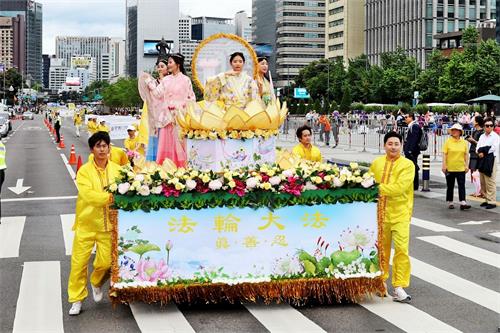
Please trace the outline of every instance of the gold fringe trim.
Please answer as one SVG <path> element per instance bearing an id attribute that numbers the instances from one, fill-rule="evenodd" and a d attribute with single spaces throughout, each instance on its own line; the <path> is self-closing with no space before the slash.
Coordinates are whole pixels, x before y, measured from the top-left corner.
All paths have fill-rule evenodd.
<path id="1" fill-rule="evenodd" d="M 239 42 L 244 46 L 251 56 L 254 64 L 253 73 L 253 78 L 255 79 L 257 75 L 258 71 L 258 63 L 257 56 L 254 49 L 252 47 L 247 41 L 240 37 L 233 34 L 219 33 L 210 36 L 202 41 L 196 48 L 194 53 L 192 59 L 191 63 L 192 77 L 195 83 L 203 94 L 204 92 L 204 84 L 199 80 L 196 65 L 198 58 L 199 53 L 204 46 L 214 40 L 222 38 L 230 39 Z"/>
<path id="2" fill-rule="evenodd" d="M 158 302 L 165 304 L 172 302 L 179 304 L 207 304 L 253 302 L 262 301 L 267 304 L 272 302 L 281 303 L 290 303 L 296 305 L 302 305 L 312 301 L 324 304 L 329 304 L 343 302 L 359 302 L 366 298 L 371 298 L 373 294 L 386 292 L 382 277 L 372 278 L 356 278 L 343 280 L 339 279 L 321 279 L 317 278 L 286 280 L 257 283 L 245 283 L 234 285 L 220 284 L 203 284 L 179 285 L 168 287 L 129 288 L 119 289 L 111 288 L 110 295 L 113 304 L 138 302 L 153 303 Z"/>
<path id="3" fill-rule="evenodd" d="M 112 254 L 111 277 L 111 282 L 116 283 L 119 279 L 118 253 L 118 210 L 112 209 L 109 214 L 112 227 L 112 246 L 111 250 Z"/>

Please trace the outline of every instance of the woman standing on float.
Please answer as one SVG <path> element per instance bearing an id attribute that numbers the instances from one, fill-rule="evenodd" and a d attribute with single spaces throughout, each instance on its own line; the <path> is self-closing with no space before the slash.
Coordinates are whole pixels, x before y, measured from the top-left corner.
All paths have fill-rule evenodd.
<path id="1" fill-rule="evenodd" d="M 195 102 L 195 97 L 190 78 L 185 75 L 184 64 L 184 57 L 179 54 L 172 54 L 166 59 L 160 60 L 159 67 L 160 72 L 165 65 L 169 74 L 157 81 L 148 74 L 143 74 L 140 80 L 144 80 L 146 89 L 144 89 L 144 85 L 140 84 L 140 89 L 144 90 L 148 103 L 149 108 L 148 112 L 150 128 L 150 140 L 148 148 L 147 159 L 156 161 L 160 165 L 167 158 L 174 162 L 178 167 L 184 167 L 187 159 L 184 142 L 179 138 L 176 120 L 176 114 L 183 111 L 189 102 Z"/>
<path id="2" fill-rule="evenodd" d="M 257 83 L 259 95 L 266 106 L 275 98 L 274 92 L 274 88 L 272 83 L 272 79 L 269 72 L 269 66 L 267 58 L 262 56 L 257 58 L 258 60 L 258 72 L 256 81 Z"/>

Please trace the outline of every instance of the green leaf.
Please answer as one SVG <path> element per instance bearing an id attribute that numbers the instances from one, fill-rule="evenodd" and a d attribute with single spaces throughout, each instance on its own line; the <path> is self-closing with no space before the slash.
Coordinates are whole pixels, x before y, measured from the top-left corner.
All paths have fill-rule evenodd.
<path id="1" fill-rule="evenodd" d="M 152 251 L 161 251 L 161 250 L 158 246 L 153 244 L 148 243 L 146 244 L 140 244 L 133 246 L 128 250 L 137 254 L 141 257 L 146 253 Z"/>

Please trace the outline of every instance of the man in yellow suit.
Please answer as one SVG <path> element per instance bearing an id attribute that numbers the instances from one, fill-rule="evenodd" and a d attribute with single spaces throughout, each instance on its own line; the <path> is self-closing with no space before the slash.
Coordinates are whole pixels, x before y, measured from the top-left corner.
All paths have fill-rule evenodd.
<path id="1" fill-rule="evenodd" d="M 97 122 L 96 117 L 92 115 L 90 115 L 88 119 L 87 127 L 88 131 L 89 138 L 94 134 L 97 132 L 98 125 Z"/>
<path id="2" fill-rule="evenodd" d="M 110 133 L 110 129 L 109 128 L 106 124 L 106 120 L 101 118 L 97 127 L 97 131 L 101 131 L 105 132 Z"/>
<path id="3" fill-rule="evenodd" d="M 99 132 L 89 137 L 89 147 L 95 157 L 80 168 L 77 175 L 78 196 L 76 204 L 76 216 L 73 228 L 75 232 L 71 260 L 71 268 L 68 285 L 68 294 L 69 302 L 73 304 L 68 314 L 73 315 L 81 314 L 82 301 L 88 296 L 87 284 L 88 264 L 94 245 L 96 245 L 96 254 L 93 264 L 94 270 L 90 277 L 94 300 L 98 302 L 102 300 L 103 293 L 101 288 L 109 277 L 111 262 L 111 239 L 110 206 L 113 202 L 113 196 L 104 189 L 108 185 L 112 184 L 119 175 L 121 167 L 109 160 L 110 144 L 109 133 Z"/>
<path id="4" fill-rule="evenodd" d="M 322 162 L 322 156 L 319 148 L 311 144 L 312 138 L 312 130 L 309 126 L 305 125 L 298 128 L 296 132 L 297 137 L 300 143 L 293 148 L 293 154 L 298 156 L 303 159 L 315 162 Z"/>
<path id="5" fill-rule="evenodd" d="M 82 122 L 82 117 L 78 111 L 75 111 L 73 119 L 76 132 L 76 136 L 79 137 L 80 137 L 80 129 Z"/>
<path id="6" fill-rule="evenodd" d="M 403 289 L 409 287 L 411 270 L 410 261 L 408 252 L 409 242 L 410 222 L 413 209 L 413 184 L 415 172 L 415 168 L 411 160 L 401 156 L 402 142 L 402 136 L 395 132 L 388 132 L 384 138 L 384 147 L 386 154 L 374 160 L 370 168 L 379 186 L 379 209 L 383 209 L 383 241 L 382 248 L 384 259 L 382 267 L 385 281 L 389 275 L 389 265 L 391 253 L 391 242 L 394 242 L 395 253 L 393 258 L 392 275 L 392 283 L 394 290 L 393 301 L 409 303 L 412 297 Z"/>
<path id="7" fill-rule="evenodd" d="M 138 153 L 142 156 L 144 156 L 144 149 L 140 143 L 139 142 L 139 138 L 136 134 L 136 129 L 133 125 L 129 125 L 127 129 L 128 136 L 129 137 L 124 140 L 124 146 L 127 151 L 134 151 Z"/>

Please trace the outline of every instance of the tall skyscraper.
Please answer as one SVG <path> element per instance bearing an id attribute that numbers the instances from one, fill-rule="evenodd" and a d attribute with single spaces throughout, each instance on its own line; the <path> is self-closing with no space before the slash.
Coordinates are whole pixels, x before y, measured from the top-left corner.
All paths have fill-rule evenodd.
<path id="1" fill-rule="evenodd" d="M 271 74 L 274 80 L 276 78 L 276 1 L 262 0 L 252 0 L 252 42 L 259 44 L 269 44 L 272 50 L 269 62 Z"/>
<path id="2" fill-rule="evenodd" d="M 365 27 L 364 12 L 364 0 L 339 0 L 335 1 L 326 1 L 326 22 L 325 45 L 325 58 L 332 59 L 342 59 L 345 65 L 348 65 L 348 60 L 356 57 L 364 53 L 364 31 Z"/>
<path id="3" fill-rule="evenodd" d="M 214 34 L 221 33 L 235 34 L 235 28 L 233 20 L 228 18 L 210 17 L 202 17 L 192 17 L 192 40 L 196 40 L 200 41 L 209 37 Z"/>
<path id="4" fill-rule="evenodd" d="M 43 54 L 42 56 L 43 62 L 42 60 L 43 65 L 42 76 L 42 85 L 44 89 L 48 89 L 49 88 L 50 76 L 50 62 L 51 58 L 50 55 L 46 54 Z"/>
<path id="5" fill-rule="evenodd" d="M 149 71 L 154 69 L 157 58 L 157 53 L 154 45 L 164 38 L 171 48 L 171 52 L 178 51 L 179 47 L 179 0 L 127 0 L 126 5 L 127 10 L 126 16 L 127 70 L 128 75 L 135 77 L 142 71 Z"/>
<path id="6" fill-rule="evenodd" d="M 325 0 L 293 1 L 277 0 L 276 7 L 276 68 L 277 80 L 273 81 L 276 87 L 284 87 L 290 85 L 298 74 L 300 70 L 313 61 L 322 59 L 325 55 Z"/>
<path id="7" fill-rule="evenodd" d="M 235 23 L 235 34 L 241 37 L 247 41 L 250 42 L 252 41 L 252 18 L 248 16 L 246 12 L 244 11 L 240 11 L 236 13 L 234 21 Z"/>
<path id="8" fill-rule="evenodd" d="M 412 1 L 406 0 L 366 0 L 365 8 L 366 30 L 365 48 L 371 64 L 380 64 L 380 55 L 385 52 L 394 51 L 398 47 L 402 47 L 410 55 L 416 57 L 421 66 L 425 67 L 427 58 L 438 42 L 432 38 L 436 34 L 463 30 L 470 25 L 475 26 L 479 23 L 496 17 L 496 5 L 495 0 L 416 0 Z"/>
<path id="9" fill-rule="evenodd" d="M 25 21 L 25 34 L 24 41 L 25 45 L 24 50 L 25 50 L 24 65 L 18 67 L 23 74 L 27 77 L 38 82 L 42 83 L 42 21 L 43 17 L 42 12 L 42 5 L 32 0 L 0 0 L 0 16 L 5 16 L 16 17 L 19 15 L 23 16 Z"/>
<path id="10" fill-rule="evenodd" d="M 3 64 L 5 68 L 15 67 L 24 71 L 25 69 L 25 54 L 26 56 L 25 47 L 26 46 L 25 39 L 25 25 L 24 16 L 19 15 L 15 17 L 0 17 L 0 64 Z"/>
<path id="11" fill-rule="evenodd" d="M 179 41 L 187 41 L 191 40 L 191 17 L 189 16 L 182 15 L 179 19 Z"/>

